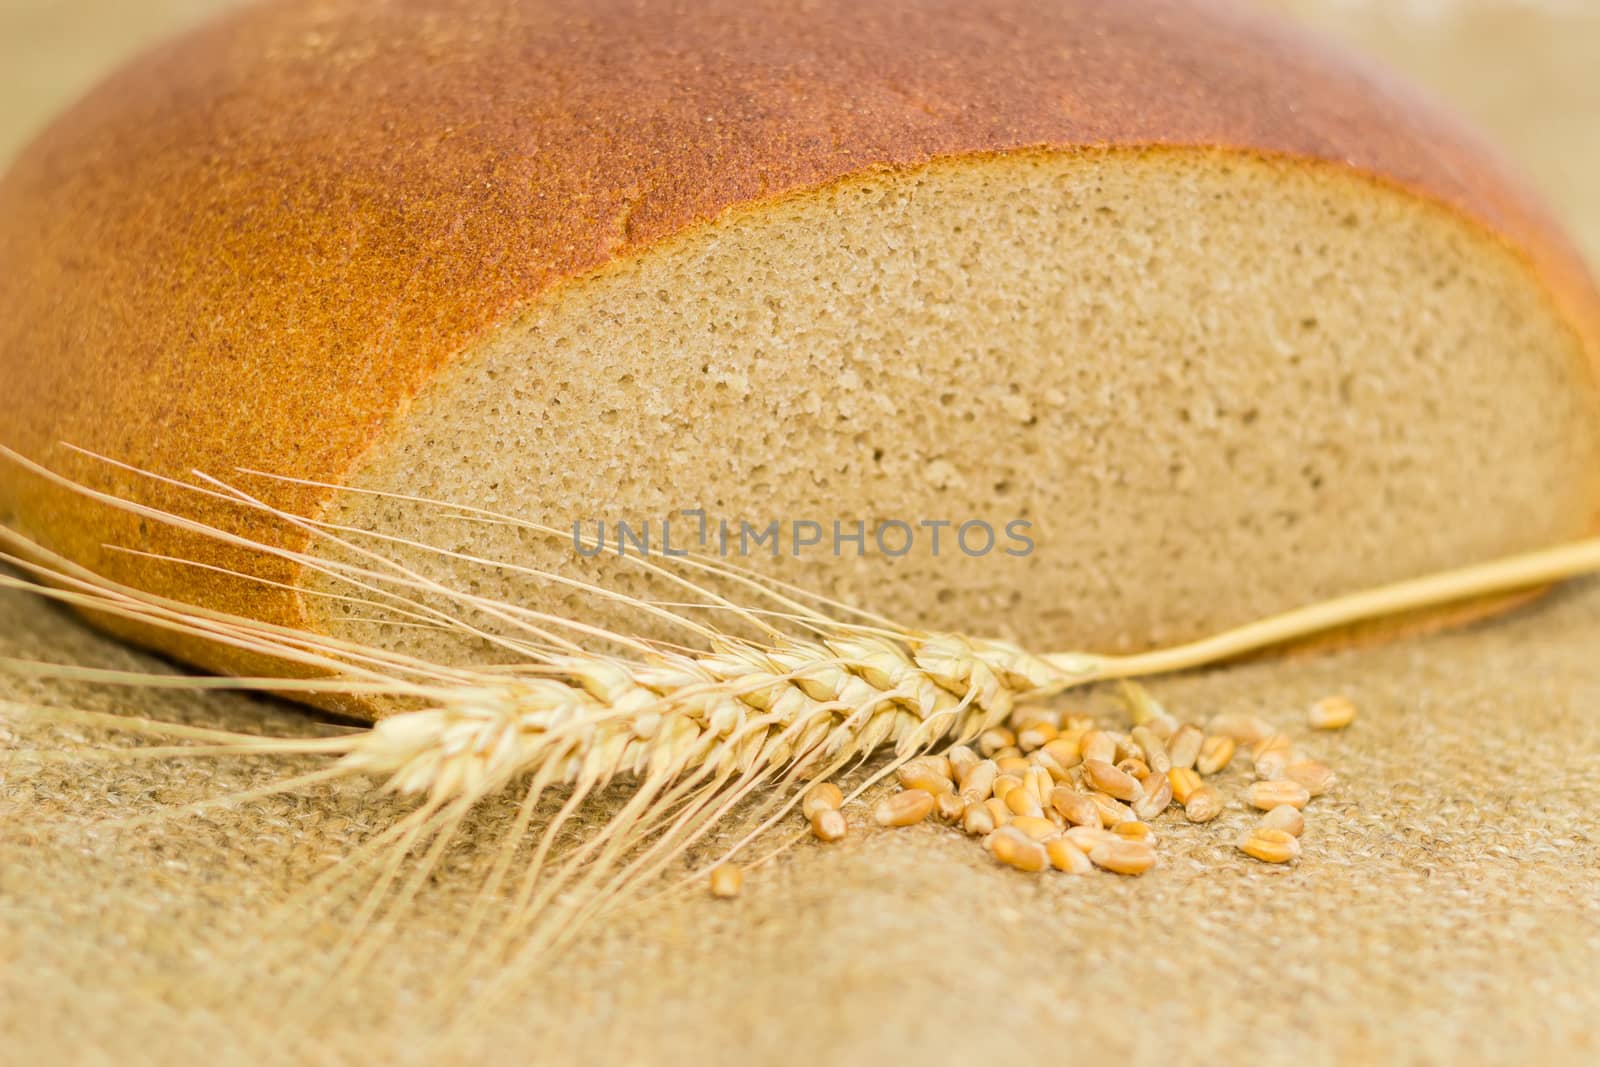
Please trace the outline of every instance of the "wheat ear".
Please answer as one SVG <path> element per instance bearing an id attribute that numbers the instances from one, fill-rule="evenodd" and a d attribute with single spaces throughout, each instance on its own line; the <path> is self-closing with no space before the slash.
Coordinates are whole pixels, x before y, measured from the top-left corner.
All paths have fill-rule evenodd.
<path id="1" fill-rule="evenodd" d="M 339 562 L 261 544 L 172 513 L 94 492 L 0 449 L 0 455 L 108 504 L 221 541 L 283 556 L 344 585 L 343 595 L 408 624 L 436 627 L 487 641 L 515 662 L 475 666 L 432 664 L 377 647 L 227 616 L 117 585 L 51 553 L 14 530 L 0 529 L 6 561 L 50 583 L 34 590 L 66 603 L 277 658 L 310 678 L 188 679 L 55 670 L 61 675 L 109 682 L 392 695 L 425 705 L 344 736 L 299 741 L 218 734 L 202 745 L 126 750 L 153 755 L 271 754 L 333 757 L 333 767 L 283 784 L 292 789 L 347 777 L 378 777 L 389 792 L 418 798 L 418 808 L 316 886 L 326 900 L 359 897 L 356 916 L 335 954 L 342 974 L 367 964 L 477 803 L 525 783 L 514 829 L 484 888 L 491 899 L 511 880 L 511 864 L 546 795 L 565 797 L 538 834 L 490 953 L 529 960 L 571 936 L 573 918 L 620 905 L 714 831 L 734 811 L 753 802 L 764 826 L 795 801 L 794 783 L 838 771 L 888 745 L 900 761 L 943 743 L 962 742 L 1007 719 L 1018 704 L 1087 683 L 1194 668 L 1350 624 L 1458 600 L 1539 585 L 1600 568 L 1598 539 L 1314 605 L 1183 647 L 1128 658 L 1072 653 L 1037 656 L 1006 642 L 915 631 L 717 562 L 693 557 L 680 566 L 735 582 L 751 601 L 734 603 L 680 573 L 666 575 L 697 598 L 685 605 L 665 605 L 586 587 L 679 627 L 699 648 L 619 634 L 448 588 L 351 539 L 363 533 L 286 514 L 215 478 L 167 483 L 251 508 L 340 546 L 359 562 Z M 634 797 L 602 828 L 566 850 L 555 844 L 585 800 L 622 778 L 633 781 Z M 734 636 L 702 620 L 705 612 L 730 612 L 766 635 L 760 640 Z M 495 617 L 513 636 L 485 632 L 454 611 L 424 601 L 429 596 Z M 538 524 L 441 502 L 453 514 L 560 535 Z M 479 908 L 462 943 L 470 943 L 485 919 Z M 49 665 L 10 663 L 10 669 L 50 673 Z M 414 853 L 418 866 L 403 879 L 399 862 Z M 596 640 L 624 649 L 621 655 L 592 651 Z M 32 584 L 0 575 L 0 585 Z"/>
<path id="2" fill-rule="evenodd" d="M 523 778 L 529 783 L 518 824 L 526 831 L 542 794 L 564 786 L 567 798 L 546 825 L 514 893 L 511 917 L 495 938 L 499 948 L 554 942 L 565 927 L 555 902 L 575 887 L 604 887 L 607 904 L 624 902 L 631 888 L 671 864 L 749 798 L 769 811 L 794 791 L 761 789 L 836 771 L 890 742 L 906 757 L 947 738 L 967 739 L 1007 717 L 1016 701 L 1052 682 L 1059 672 L 1011 645 L 832 622 L 802 603 L 774 592 L 775 610 L 825 638 L 773 636 L 764 643 L 721 634 L 698 623 L 686 627 L 712 647 L 695 651 L 603 634 L 631 648 L 632 655 L 573 654 L 569 638 L 550 639 L 563 620 L 541 619 L 527 641 L 499 646 L 519 654 L 520 663 L 491 670 L 421 663 L 384 651 L 176 604 L 90 573 L 13 531 L 4 531 L 10 562 L 49 582 L 39 594 L 85 608 L 281 659 L 312 679 L 195 679 L 195 685 L 370 694 L 389 692 L 426 703 L 424 710 L 392 716 L 368 731 L 304 743 L 220 737 L 192 752 L 208 757 L 233 747 L 238 754 L 334 756 L 331 771 L 284 783 L 295 788 L 339 777 L 379 775 L 389 791 L 419 797 L 418 809 L 344 867 L 345 881 L 319 884 L 324 903 L 341 893 L 361 897 L 349 934 L 336 949 L 346 973 L 365 964 L 471 808 Z M 326 565 L 326 573 L 348 583 L 362 600 L 404 609 L 412 620 L 479 633 L 445 611 L 424 608 L 407 593 L 442 590 L 402 567 Z M 555 841 L 580 804 L 621 776 L 635 781 L 635 799 L 589 839 L 556 857 Z M 128 501 L 138 515 L 239 544 L 232 535 Z M 100 674 L 95 681 L 182 686 L 184 679 Z M 400 881 L 397 859 L 421 851 L 413 877 Z M 493 876 L 496 889 L 507 877 L 512 840 Z M 507 604 L 506 621 L 519 626 L 522 617 Z"/>

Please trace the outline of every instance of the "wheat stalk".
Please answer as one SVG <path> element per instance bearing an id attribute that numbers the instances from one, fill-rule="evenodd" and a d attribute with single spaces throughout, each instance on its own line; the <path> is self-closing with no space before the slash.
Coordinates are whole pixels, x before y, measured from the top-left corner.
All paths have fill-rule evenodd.
<path id="1" fill-rule="evenodd" d="M 517 816 L 462 938 L 464 955 L 485 929 L 488 903 L 501 897 L 545 796 L 564 797 L 539 834 L 510 898 L 509 917 L 481 948 L 485 956 L 530 963 L 572 936 L 580 920 L 621 905 L 751 801 L 757 826 L 729 851 L 745 846 L 797 801 L 796 783 L 833 774 L 891 745 L 896 764 L 944 743 L 962 743 L 1007 720 L 1018 705 L 1082 685 L 1195 668 L 1351 624 L 1454 601 L 1521 589 L 1600 569 L 1600 539 L 1332 600 L 1180 647 L 1125 658 L 1074 652 L 1036 655 L 1007 642 L 916 631 L 717 561 L 691 557 L 677 566 L 733 583 L 749 600 L 736 603 L 656 561 L 628 558 L 697 598 L 679 606 L 646 601 L 566 577 L 289 515 L 226 483 L 196 472 L 200 485 L 118 468 L 261 513 L 341 549 L 344 560 L 291 551 L 80 485 L 0 446 L 0 457 L 105 504 L 233 546 L 274 555 L 317 571 L 346 590 L 333 596 L 373 608 L 386 623 L 439 628 L 479 640 L 512 657 L 511 664 L 449 665 L 170 601 L 94 574 L 10 528 L 0 527 L 0 559 L 32 578 L 0 576 L 0 587 L 26 588 L 63 603 L 270 657 L 306 677 L 217 679 L 129 674 L 3 660 L 5 669 L 111 683 L 390 697 L 420 706 L 331 739 L 274 739 L 116 719 L 126 729 L 184 744 L 116 750 L 125 758 L 235 755 L 324 756 L 331 766 L 215 803 L 231 803 L 351 778 L 377 778 L 387 791 L 416 799 L 416 808 L 307 891 L 328 902 L 360 898 L 333 958 L 338 978 L 368 965 L 477 804 L 522 788 Z M 646 617 L 678 627 L 694 645 L 648 640 L 452 589 L 355 540 L 358 536 L 515 570 L 626 603 Z M 633 795 L 604 825 L 565 851 L 556 843 L 586 801 L 621 778 L 633 782 Z M 553 537 L 561 531 L 483 510 L 404 497 L 474 521 L 504 522 Z M 729 612 L 762 637 L 740 637 L 703 618 Z M 491 632 L 467 620 L 467 611 L 490 615 L 506 632 Z"/>

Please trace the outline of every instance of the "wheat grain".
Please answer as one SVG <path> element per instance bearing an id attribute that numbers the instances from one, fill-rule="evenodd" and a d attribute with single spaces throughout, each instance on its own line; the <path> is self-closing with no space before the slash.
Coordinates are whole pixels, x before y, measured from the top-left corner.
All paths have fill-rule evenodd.
<path id="1" fill-rule="evenodd" d="M 986 758 L 993 759 L 996 753 L 1015 746 L 1015 735 L 1009 728 L 1001 727 L 994 727 L 981 732 L 976 741 L 976 746 L 980 754 Z"/>
<path id="2" fill-rule="evenodd" d="M 1210 736 L 1204 738 L 1195 763 L 1195 769 L 1205 776 L 1217 774 L 1228 766 L 1236 752 L 1236 742 L 1229 736 Z"/>
<path id="3" fill-rule="evenodd" d="M 1013 817 L 1013 813 L 1003 800 L 997 797 L 991 797 L 982 803 L 989 814 L 991 823 L 996 827 L 1007 825 Z"/>
<path id="4" fill-rule="evenodd" d="M 1050 863 L 1044 847 L 1014 827 L 1007 826 L 997 829 L 989 838 L 989 848 L 995 859 L 1018 870 L 1030 873 L 1042 872 Z"/>
<path id="5" fill-rule="evenodd" d="M 1350 698 L 1343 696 L 1332 696 L 1321 699 L 1312 705 L 1308 713 L 1308 723 L 1313 729 L 1324 730 L 1341 730 L 1351 725 L 1357 715 L 1357 707 Z"/>
<path id="6" fill-rule="evenodd" d="M 1113 835 L 1112 840 L 1102 842 L 1089 852 L 1089 859 L 1096 866 L 1115 873 L 1127 875 L 1140 875 L 1151 869 L 1156 863 L 1156 855 L 1153 847 L 1147 842 L 1120 838 Z"/>
<path id="7" fill-rule="evenodd" d="M 843 814 L 835 809 L 823 809 L 813 813 L 809 820 L 814 836 L 824 842 L 834 842 L 843 838 L 848 833 L 848 824 Z"/>
<path id="8" fill-rule="evenodd" d="M 1141 794 L 1141 787 L 1135 778 L 1107 762 L 1094 758 L 1086 758 L 1082 765 L 1086 782 L 1095 789 L 1119 800 L 1128 801 L 1136 800 Z"/>
<path id="9" fill-rule="evenodd" d="M 1150 768 L 1142 759 L 1134 757 L 1120 759 L 1116 766 L 1117 770 L 1135 779 L 1142 779 L 1151 773 Z"/>
<path id="10" fill-rule="evenodd" d="M 1302 810 L 1311 798 L 1305 787 L 1296 782 L 1279 779 L 1251 783 L 1247 791 L 1247 799 L 1253 807 L 1265 811 L 1286 804 Z"/>
<path id="11" fill-rule="evenodd" d="M 1168 778 L 1173 798 L 1178 804 L 1183 805 L 1187 804 L 1190 797 L 1203 783 L 1200 774 L 1191 768 L 1185 767 L 1173 767 L 1168 774 Z"/>
<path id="12" fill-rule="evenodd" d="M 1032 840 L 1039 842 L 1044 842 L 1060 834 L 1061 830 L 1050 820 L 1041 816 L 1015 816 L 1008 825 L 1021 832 Z"/>
<path id="13" fill-rule="evenodd" d="M 1063 766 L 1047 748 L 1040 748 L 1029 754 L 1029 759 L 1033 766 L 1045 772 L 1053 782 L 1062 782 L 1070 779 L 1070 769 Z"/>
<path id="14" fill-rule="evenodd" d="M 993 794 L 996 781 L 999 775 L 998 766 L 992 760 L 984 759 L 973 765 L 960 781 L 960 794 L 963 800 L 970 802 L 981 802 L 990 798 Z"/>
<path id="15" fill-rule="evenodd" d="M 720 899 L 728 899 L 738 896 L 742 890 L 744 877 L 742 868 L 734 864 L 724 863 L 712 869 L 709 878 L 709 887 L 712 895 Z"/>
<path id="16" fill-rule="evenodd" d="M 1164 775 L 1171 768 L 1172 763 L 1167 746 L 1155 729 L 1148 725 L 1139 725 L 1134 728 L 1131 735 L 1133 740 L 1138 746 L 1142 754 L 1142 762 L 1151 770 Z"/>
<path id="17" fill-rule="evenodd" d="M 1064 835 L 1059 835 L 1043 843 L 1050 866 L 1059 871 L 1076 874 L 1086 873 L 1091 870 L 1093 865 L 1086 854 Z"/>
<path id="18" fill-rule="evenodd" d="M 1298 838 L 1284 830 L 1259 826 L 1250 831 L 1238 847 L 1247 854 L 1261 861 L 1271 863 L 1287 863 L 1299 857 L 1301 848 Z"/>
<path id="19" fill-rule="evenodd" d="M 1031 753 L 1057 737 L 1058 731 L 1055 726 L 1047 722 L 1036 722 L 1018 730 L 1017 736 L 1017 746 L 1024 754 Z"/>
<path id="20" fill-rule="evenodd" d="M 1087 855 L 1100 845 L 1117 840 L 1116 835 L 1109 830 L 1098 826 L 1074 826 L 1064 831 L 1063 837 Z"/>
<path id="21" fill-rule="evenodd" d="M 1166 744 L 1170 769 L 1182 769 L 1186 770 L 1194 768 L 1204 740 L 1204 733 L 1193 725 L 1186 723 L 1178 727 Z"/>
<path id="22" fill-rule="evenodd" d="M 1116 742 L 1108 732 L 1095 729 L 1084 732 L 1080 744 L 1080 758 L 1086 762 L 1091 760 L 1105 764 L 1114 765 L 1116 758 Z"/>
<path id="23" fill-rule="evenodd" d="M 1049 803 L 1049 797 L 1055 786 L 1053 777 L 1046 771 L 1040 768 L 1031 768 L 1023 775 L 1023 788 L 1028 790 L 1033 800 L 1041 807 L 1047 807 Z"/>
<path id="24" fill-rule="evenodd" d="M 1043 756 L 1048 756 L 1064 773 L 1081 764 L 1081 732 L 1075 731 L 1060 736 L 1056 739 L 1046 743 L 1040 751 Z"/>
<path id="25" fill-rule="evenodd" d="M 935 815 L 941 822 L 954 823 L 960 820 L 967 805 L 954 792 L 943 792 L 935 795 Z"/>
<path id="26" fill-rule="evenodd" d="M 922 822 L 933 812 L 935 805 L 933 796 L 921 790 L 908 790 L 886 796 L 874 809 L 873 818 L 878 825 L 884 827 L 905 827 Z"/>
<path id="27" fill-rule="evenodd" d="M 983 801 L 975 801 L 967 804 L 963 813 L 961 825 L 964 832 L 971 835 L 984 836 L 995 831 L 997 824 L 993 814 Z"/>
<path id="28" fill-rule="evenodd" d="M 1185 817 L 1192 823 L 1204 823 L 1215 819 L 1223 809 L 1223 802 L 1219 793 L 1210 785 L 1203 784 L 1192 791 L 1184 806 Z"/>
<path id="29" fill-rule="evenodd" d="M 1068 824 L 1078 826 L 1101 826 L 1101 820 L 1098 808 L 1088 796 L 1065 786 L 1059 786 L 1051 791 L 1050 800 L 1052 808 L 1060 814 Z"/>
<path id="30" fill-rule="evenodd" d="M 954 783 L 934 766 L 919 758 L 908 761 L 897 769 L 896 775 L 902 785 L 909 789 L 920 789 L 936 796 L 947 793 L 954 794 L 955 790 Z"/>
<path id="31" fill-rule="evenodd" d="M 1257 823 L 1259 827 L 1268 829 L 1281 830 L 1299 838 L 1304 830 L 1304 817 L 1300 809 L 1288 804 L 1283 804 L 1269 810 Z"/>
<path id="32" fill-rule="evenodd" d="M 844 800 L 842 792 L 836 785 L 830 782 L 818 782 L 806 791 L 802 804 L 802 814 L 809 820 L 824 811 L 837 811 L 842 807 Z"/>
<path id="33" fill-rule="evenodd" d="M 1175 797 L 1168 776 L 1151 771 L 1141 783 L 1141 795 L 1133 801 L 1131 806 L 1135 817 L 1144 820 L 1152 820 L 1167 810 Z"/>
<path id="34" fill-rule="evenodd" d="M 1254 775 L 1259 779 L 1270 780 L 1283 777 L 1288 764 L 1295 759 L 1293 743 L 1289 736 L 1279 733 L 1275 733 L 1251 745 Z"/>
<path id="35" fill-rule="evenodd" d="M 968 745 L 954 745 L 946 755 L 951 769 L 950 777 L 964 790 L 969 775 L 982 762 L 982 758 Z"/>
<path id="36" fill-rule="evenodd" d="M 1135 819 L 1132 809 L 1105 793 L 1093 792 L 1087 795 L 1098 811 L 1102 825 L 1109 828 L 1123 822 L 1131 821 Z"/>
<path id="37" fill-rule="evenodd" d="M 1034 791 L 1019 782 L 1007 791 L 1002 799 L 1007 809 L 1015 816 L 1043 816 L 1043 810 Z"/>

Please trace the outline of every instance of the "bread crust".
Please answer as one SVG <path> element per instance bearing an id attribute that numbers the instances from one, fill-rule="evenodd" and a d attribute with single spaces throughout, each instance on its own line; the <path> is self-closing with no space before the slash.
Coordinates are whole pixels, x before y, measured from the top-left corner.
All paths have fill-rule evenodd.
<path id="1" fill-rule="evenodd" d="M 223 503 L 170 494 L 62 449 L 64 441 L 167 475 L 253 468 L 338 485 L 436 374 L 550 292 L 719 217 L 874 172 L 921 167 L 937 160 L 1023 151 L 1229 150 L 1357 173 L 1454 210 L 1525 258 L 1592 357 L 1600 350 L 1600 299 L 1582 261 L 1535 196 L 1471 131 L 1396 78 L 1267 17 L 1208 0 L 890 0 L 698 0 L 693 4 L 620 0 L 293 0 L 249 6 L 142 57 L 83 100 L 27 149 L 0 186 L 0 441 L 84 480 L 299 549 L 308 535 Z M 0 476 L 0 512 L 66 556 L 164 595 L 289 625 L 307 623 L 297 592 L 101 550 L 110 541 L 238 568 L 293 586 L 299 569 L 288 560 L 247 558 L 9 471 Z M 271 502 L 300 514 L 320 515 L 332 490 L 276 485 Z M 142 633 L 133 635 L 214 667 L 240 669 L 240 657 Z"/>

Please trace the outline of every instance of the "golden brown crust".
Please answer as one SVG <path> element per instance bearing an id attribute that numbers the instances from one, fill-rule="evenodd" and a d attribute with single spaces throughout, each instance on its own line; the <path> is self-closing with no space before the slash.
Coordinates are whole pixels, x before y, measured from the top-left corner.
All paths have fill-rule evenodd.
<path id="1" fill-rule="evenodd" d="M 726 212 L 881 168 L 911 168 L 939 158 L 1037 148 L 1061 150 L 1216 146 L 1352 169 L 1450 206 L 1522 252 L 1593 351 L 1600 349 L 1600 301 L 1581 261 L 1536 200 L 1469 132 L 1393 78 L 1264 18 L 1202 0 L 921 0 L 701 0 L 693 4 L 612 0 L 297 0 L 253 6 L 148 55 L 113 78 L 43 134 L 0 185 L 0 442 L 112 486 L 126 481 L 58 449 L 64 440 L 168 474 L 254 467 L 337 484 L 431 376 L 546 291 Z M 97 551 L 109 539 L 173 551 L 181 542 L 10 472 L 0 479 L 0 507 L 64 552 L 117 576 L 133 575 L 131 559 Z M 223 581 L 212 572 L 141 565 L 138 580 L 170 594 L 291 624 L 302 620 L 292 594 Z M 327 494 L 278 491 L 274 502 L 314 514 Z M 246 515 L 218 507 L 207 518 L 263 532 Z"/>

